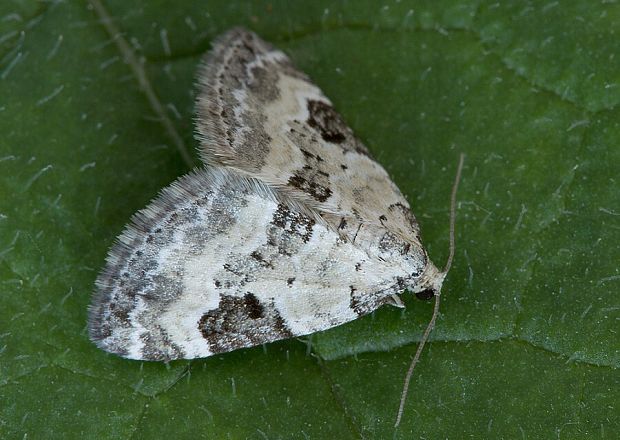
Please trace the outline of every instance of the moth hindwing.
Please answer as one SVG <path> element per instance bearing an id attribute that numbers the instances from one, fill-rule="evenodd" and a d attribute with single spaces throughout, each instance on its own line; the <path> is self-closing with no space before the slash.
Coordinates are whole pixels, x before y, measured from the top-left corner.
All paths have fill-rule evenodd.
<path id="1" fill-rule="evenodd" d="M 105 266 L 97 280 L 89 318 L 90 337 L 100 348 L 131 359 L 162 360 L 197 358 L 290 337 L 312 333 L 348 322 L 385 304 L 402 305 L 395 295 L 406 290 L 439 292 L 444 275 L 430 261 L 421 243 L 419 227 L 405 198 L 316 85 L 294 66 L 286 55 L 247 30 L 234 28 L 218 39 L 200 67 L 198 76 L 197 131 L 204 166 L 177 180 L 132 219 L 110 251 Z"/>

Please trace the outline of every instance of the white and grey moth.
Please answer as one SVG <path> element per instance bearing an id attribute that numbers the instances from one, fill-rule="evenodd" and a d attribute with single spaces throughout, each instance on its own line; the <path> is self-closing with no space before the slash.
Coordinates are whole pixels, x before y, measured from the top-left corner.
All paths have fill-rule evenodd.
<path id="1" fill-rule="evenodd" d="M 90 337 L 101 349 L 132 359 L 160 361 L 197 358 L 320 331 L 351 321 L 386 304 L 403 306 L 397 294 L 407 290 L 428 297 L 439 293 L 446 273 L 433 266 L 421 242 L 419 227 L 406 199 L 322 93 L 305 74 L 296 69 L 286 55 L 247 30 L 236 28 L 220 37 L 200 67 L 196 119 L 201 158 L 205 165 L 167 186 L 155 200 L 135 215 L 107 256 L 107 264 L 97 280 L 89 318 Z"/>

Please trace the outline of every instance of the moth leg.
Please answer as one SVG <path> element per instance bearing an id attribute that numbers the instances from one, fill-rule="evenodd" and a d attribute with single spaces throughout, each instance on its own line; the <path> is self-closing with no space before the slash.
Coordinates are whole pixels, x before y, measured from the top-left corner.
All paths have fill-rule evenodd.
<path id="1" fill-rule="evenodd" d="M 394 294 L 389 297 L 389 298 L 386 304 L 392 305 L 392 306 L 400 308 L 404 308 L 406 307 L 398 295 Z"/>

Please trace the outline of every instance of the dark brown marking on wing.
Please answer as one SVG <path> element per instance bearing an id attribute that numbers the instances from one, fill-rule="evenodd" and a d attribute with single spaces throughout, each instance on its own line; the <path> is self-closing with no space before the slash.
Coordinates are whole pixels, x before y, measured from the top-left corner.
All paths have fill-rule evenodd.
<path id="1" fill-rule="evenodd" d="M 266 260 L 263 255 L 259 252 L 257 251 L 253 251 L 250 255 L 250 257 L 259 262 L 259 264 L 263 267 L 269 268 L 273 268 L 273 266 L 271 262 Z"/>
<path id="2" fill-rule="evenodd" d="M 357 289 L 352 285 L 348 287 L 350 287 L 350 307 L 356 314 L 361 315 L 360 302 L 359 298 L 357 294 Z"/>
<path id="3" fill-rule="evenodd" d="M 328 142 L 336 144 L 340 144 L 346 140 L 346 134 L 347 126 L 337 112 L 328 104 L 324 102 L 316 100 L 308 100 L 308 108 L 309 116 L 307 122 L 311 127 L 318 131 L 323 139 Z"/>
<path id="4" fill-rule="evenodd" d="M 312 234 L 312 230 L 315 224 L 315 221 L 306 216 L 301 213 L 291 210 L 284 204 L 280 203 L 275 213 L 273 214 L 272 223 L 273 224 L 288 232 L 298 236 L 305 242 L 308 242 Z"/>
<path id="5" fill-rule="evenodd" d="M 353 133 L 352 129 L 348 126 L 340 115 L 333 108 L 329 103 L 323 101 L 311 99 L 307 101 L 308 118 L 305 122 L 318 133 L 324 141 L 338 145 L 346 152 L 353 151 L 364 155 L 369 156 L 368 150 Z"/>
<path id="6" fill-rule="evenodd" d="M 315 182 L 309 175 L 314 174 L 315 177 L 317 173 L 307 172 L 313 170 L 309 169 L 302 169 L 288 179 L 288 184 L 308 194 L 318 201 L 321 202 L 325 202 L 332 194 L 332 190 L 328 187 Z M 306 174 L 306 177 L 305 176 L 301 174 Z M 310 179 L 306 178 L 310 177 Z"/>
<path id="7" fill-rule="evenodd" d="M 265 312 L 264 308 L 261 304 L 257 297 L 253 293 L 249 292 L 244 296 L 244 305 L 248 311 L 248 315 L 250 319 L 259 319 L 264 317 Z"/>
<path id="8" fill-rule="evenodd" d="M 251 292 L 247 292 L 243 297 L 221 295 L 218 307 L 205 313 L 200 319 L 197 324 L 200 332 L 209 345 L 211 352 L 220 353 L 286 338 L 293 336 L 280 315 L 272 303 L 264 304 Z"/>

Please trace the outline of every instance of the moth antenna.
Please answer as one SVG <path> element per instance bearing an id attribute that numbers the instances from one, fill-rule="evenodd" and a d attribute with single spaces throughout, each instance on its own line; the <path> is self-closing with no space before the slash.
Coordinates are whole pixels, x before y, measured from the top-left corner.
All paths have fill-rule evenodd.
<path id="1" fill-rule="evenodd" d="M 435 292 L 435 302 L 432 317 L 425 330 L 405 377 L 400 403 L 394 427 L 398 427 L 401 420 L 405 405 L 411 378 L 416 365 L 418 362 L 423 349 L 434 326 L 439 312 L 440 298 L 441 291 Z M 454 257 L 455 249 L 455 228 L 456 206 L 456 196 L 459 183 L 460 182 L 465 155 L 461 153 L 456 175 L 451 194 L 451 208 L 449 232 L 449 256 L 442 274 L 446 274 L 450 269 Z"/>
<path id="2" fill-rule="evenodd" d="M 412 361 L 406 374 L 402 392 L 396 421 L 394 426 L 395 428 L 399 426 L 402 416 L 410 382 L 414 369 L 419 359 L 426 342 L 434 326 L 436 318 L 438 314 L 440 301 L 440 295 L 438 292 L 435 296 L 435 303 L 432 317 L 421 339 L 416 352 Z"/>
<path id="3" fill-rule="evenodd" d="M 461 152 L 454 183 L 452 188 L 451 197 L 450 214 L 449 237 L 449 256 L 445 267 L 442 273 L 447 274 L 451 267 L 455 252 L 455 231 L 456 209 L 456 198 L 458 187 L 461 179 L 463 164 L 464 166 L 465 155 Z"/>

